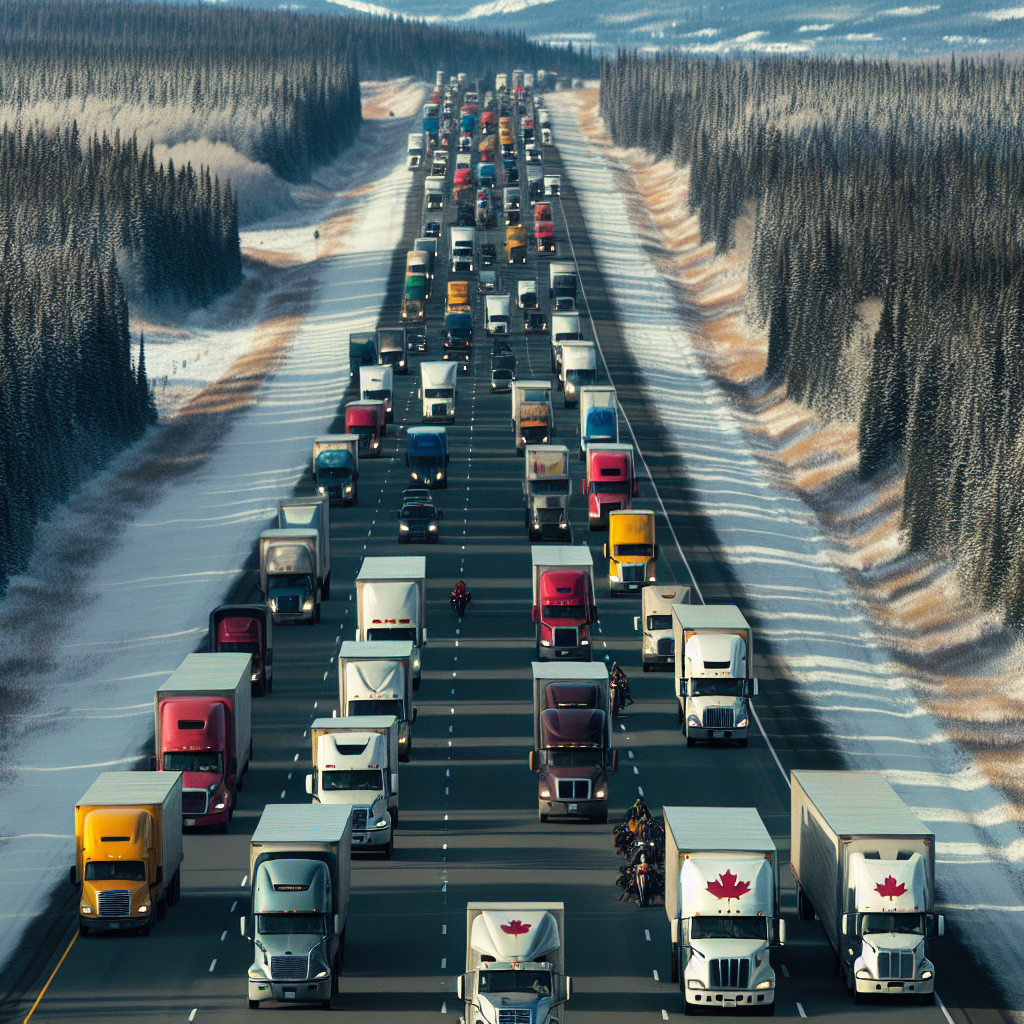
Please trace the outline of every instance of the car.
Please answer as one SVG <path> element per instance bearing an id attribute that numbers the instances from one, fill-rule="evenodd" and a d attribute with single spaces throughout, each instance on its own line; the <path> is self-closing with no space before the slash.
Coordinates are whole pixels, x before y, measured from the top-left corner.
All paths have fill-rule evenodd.
<path id="1" fill-rule="evenodd" d="M 456 221 L 456 226 L 462 227 L 467 226 L 471 227 L 475 225 L 475 209 L 473 205 L 460 203 L 457 208 Z"/>
<path id="2" fill-rule="evenodd" d="M 424 224 L 423 233 L 423 237 L 432 238 L 439 238 L 441 233 L 442 226 L 440 222 L 434 221 L 428 221 Z"/>
<path id="3" fill-rule="evenodd" d="M 394 516 L 399 522 L 399 543 L 408 543 L 414 540 L 430 543 L 439 543 L 439 522 L 444 516 L 444 511 L 438 509 L 431 503 L 410 503 L 403 506 Z"/>
<path id="4" fill-rule="evenodd" d="M 415 326 L 406 328 L 407 334 L 407 341 L 408 351 L 413 352 L 426 353 L 428 349 L 427 333 L 422 326 Z"/>
<path id="5" fill-rule="evenodd" d="M 525 163 L 534 165 L 543 163 L 542 152 L 528 145 L 525 151 Z"/>
<path id="6" fill-rule="evenodd" d="M 514 371 L 506 368 L 497 367 L 491 370 L 491 393 L 510 392 L 515 378 Z"/>
<path id="7" fill-rule="evenodd" d="M 496 263 L 496 247 L 492 244 L 488 243 L 480 246 L 480 258 L 482 267 L 494 267 Z"/>
<path id="8" fill-rule="evenodd" d="M 467 135 L 460 135 L 458 142 L 458 152 L 463 153 L 471 151 L 472 143 L 472 137 Z"/>
<path id="9" fill-rule="evenodd" d="M 524 326 L 526 333 L 542 334 L 546 334 L 548 330 L 547 319 L 543 312 L 533 311 L 528 311 L 524 318 Z"/>

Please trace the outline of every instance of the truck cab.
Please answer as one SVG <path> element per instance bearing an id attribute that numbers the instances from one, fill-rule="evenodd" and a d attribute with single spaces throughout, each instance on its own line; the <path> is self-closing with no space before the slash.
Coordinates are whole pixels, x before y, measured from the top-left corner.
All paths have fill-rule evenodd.
<path id="1" fill-rule="evenodd" d="M 381 440 L 385 424 L 384 402 L 368 400 L 351 402 L 345 405 L 345 433 L 357 435 L 359 439 L 359 453 L 378 458 L 381 450 Z"/>
<path id="2" fill-rule="evenodd" d="M 422 405 L 422 419 L 426 422 L 441 420 L 451 423 L 455 422 L 457 393 L 456 384 L 457 366 L 453 363 L 441 362 L 422 362 L 420 366 L 421 380 L 419 395 Z"/>
<path id="3" fill-rule="evenodd" d="M 321 596 L 317 583 L 317 546 L 319 542 L 319 532 L 313 529 L 270 529 L 260 535 L 260 574 L 261 592 L 272 611 L 275 623 L 305 622 L 311 625 L 319 622 Z"/>
<path id="4" fill-rule="evenodd" d="M 252 658 L 251 675 L 251 696 L 260 698 L 273 690 L 273 616 L 268 606 L 259 604 L 247 605 L 225 605 L 217 607 L 209 615 L 209 653 L 232 653 L 247 654 Z"/>
<path id="5" fill-rule="evenodd" d="M 429 295 L 429 280 L 425 274 L 410 274 L 405 279 L 401 310 L 401 319 L 416 320 L 423 320 L 425 316 L 425 309 L 426 301 Z"/>
<path id="6" fill-rule="evenodd" d="M 561 354 L 559 380 L 563 393 L 564 406 L 568 408 L 578 406 L 581 388 L 597 384 L 597 351 L 594 342 L 576 341 L 562 341 L 561 346 Z"/>
<path id="7" fill-rule="evenodd" d="M 380 365 L 390 367 L 393 373 L 402 374 L 408 374 L 408 347 L 406 330 L 403 326 L 395 328 L 378 328 L 377 334 Z"/>
<path id="8" fill-rule="evenodd" d="M 588 518 L 591 531 L 607 527 L 609 514 L 614 511 L 631 509 L 633 498 L 638 496 L 639 491 L 634 472 L 632 445 L 626 444 L 589 445 L 586 452 L 586 475 L 582 483 L 582 491 L 588 502 Z"/>
<path id="9" fill-rule="evenodd" d="M 538 660 L 591 660 L 592 654 L 590 627 L 597 618 L 590 573 L 584 569 L 572 568 L 554 569 L 540 573 L 537 586 L 537 600 L 533 609 L 534 621 L 537 625 Z"/>
<path id="10" fill-rule="evenodd" d="M 425 487 L 429 489 L 446 489 L 449 459 L 446 428 L 442 427 L 410 427 L 407 432 L 408 443 L 406 462 L 410 472 L 410 485 Z"/>
<path id="11" fill-rule="evenodd" d="M 674 646 L 672 606 L 676 604 L 690 604 L 690 588 L 684 585 L 661 585 L 644 587 L 642 594 L 642 615 L 634 617 L 634 628 L 642 634 L 641 653 L 643 671 L 648 672 L 657 667 L 671 670 L 674 665 Z"/>
<path id="12" fill-rule="evenodd" d="M 325 450 L 317 455 L 315 476 L 317 483 L 318 493 L 325 494 L 329 497 L 331 504 L 354 505 L 358 504 L 358 472 L 354 456 L 349 450 Z"/>
<path id="13" fill-rule="evenodd" d="M 525 509 L 525 522 L 531 541 L 547 538 L 560 541 L 573 541 L 568 512 L 568 506 L 570 485 L 568 464 L 569 460 L 568 450 L 565 446 L 542 445 L 525 447 L 525 479 L 523 485 Z"/>
<path id="14" fill-rule="evenodd" d="M 611 512 L 608 517 L 608 539 L 603 548 L 604 557 L 608 558 L 608 576 L 609 596 L 639 591 L 656 581 L 656 563 L 658 555 L 658 546 L 655 540 L 655 513 L 649 510 L 634 509 L 627 511 Z"/>

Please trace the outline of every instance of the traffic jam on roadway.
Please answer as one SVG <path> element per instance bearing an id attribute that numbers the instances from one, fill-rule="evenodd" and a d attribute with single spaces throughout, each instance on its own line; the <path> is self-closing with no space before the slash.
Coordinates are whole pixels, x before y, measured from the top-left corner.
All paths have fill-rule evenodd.
<path id="1" fill-rule="evenodd" d="M 351 386 L 333 431 L 313 439 L 309 478 L 258 538 L 258 586 L 210 612 L 208 647 L 189 656 L 153 694 L 154 749 L 149 771 L 101 772 L 72 810 L 79 944 L 68 970 L 105 981 L 138 957 L 137 939 L 182 914 L 180 951 L 199 941 L 204 886 L 229 934 L 245 954 L 220 952 L 210 965 L 247 962 L 216 990 L 220 1015 L 288 1002 L 367 1009 L 351 979 L 376 975 L 375 992 L 400 968 L 381 969 L 389 940 L 365 902 L 406 862 L 439 871 L 440 902 L 415 911 L 433 917 L 422 943 L 459 971 L 429 1002 L 474 1024 L 547 1024 L 561 1020 L 574 991 L 569 969 L 593 979 L 634 971 L 596 958 L 625 908 L 590 890 L 543 883 L 538 860 L 513 860 L 519 831 L 502 859 L 479 865 L 459 904 L 449 902 L 460 876 L 448 848 L 460 815 L 499 820 L 497 797 L 460 805 L 450 792 L 462 759 L 483 789 L 516 787 L 532 772 L 536 796 L 518 800 L 519 826 L 570 866 L 617 865 L 624 902 L 665 908 L 664 924 L 645 915 L 637 984 L 647 1011 L 775 1014 L 779 985 L 800 971 L 801 948 L 827 958 L 852 1001 L 885 995 L 887 1008 L 934 1000 L 933 942 L 945 929 L 935 909 L 935 837 L 875 771 L 785 770 L 756 715 L 755 632 L 736 604 L 704 603 L 609 372 L 569 232 L 552 124 L 533 74 L 498 74 L 493 90 L 441 71 L 408 147 L 415 235 L 376 330 L 349 336 Z M 773 777 L 761 806 L 722 806 L 709 779 L 735 771 Z M 460 750 L 461 702 L 487 699 L 487 726 Z M 644 682 L 659 699 L 649 703 L 610 656 L 644 671 L 673 673 Z M 216 857 L 231 885 L 207 880 L 197 859 Z M 801 941 L 784 966 L 785 906 Z M 536 871 L 535 899 L 522 899 L 531 886 L 504 876 L 514 867 Z M 425 829 L 437 827 L 442 807 L 444 844 L 427 854 Z M 578 1013 L 605 1008 L 577 986 Z M 36 1000 L 36 1018 L 76 1012 Z M 346 939 L 359 968 L 344 972 Z M 437 545 L 415 555 L 391 545 Z M 661 991 L 659 967 L 679 992 Z M 464 959 L 448 935 L 465 937 Z M 471 694 L 489 675 L 496 688 Z M 501 686 L 518 702 L 501 706 Z"/>

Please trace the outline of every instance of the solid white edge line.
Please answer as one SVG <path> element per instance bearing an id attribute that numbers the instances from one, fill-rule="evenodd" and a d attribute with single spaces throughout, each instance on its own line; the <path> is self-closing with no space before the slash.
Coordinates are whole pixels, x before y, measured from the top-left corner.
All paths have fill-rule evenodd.
<path id="1" fill-rule="evenodd" d="M 789 777 L 782 764 L 776 752 L 774 747 L 768 737 L 761 721 L 752 703 L 750 703 L 750 709 L 760 732 L 765 741 L 768 748 L 788 787 L 791 788 L 791 783 Z"/>
<path id="2" fill-rule="evenodd" d="M 937 991 L 934 994 L 935 1003 L 940 1009 L 948 1024 L 955 1024 L 955 1023 L 944 1003 L 940 997 Z"/>

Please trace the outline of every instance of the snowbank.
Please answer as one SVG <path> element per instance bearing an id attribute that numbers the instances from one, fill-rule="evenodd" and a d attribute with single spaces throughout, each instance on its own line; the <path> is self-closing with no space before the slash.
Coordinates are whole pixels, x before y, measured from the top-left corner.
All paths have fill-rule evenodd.
<path id="1" fill-rule="evenodd" d="M 745 434 L 743 418 L 705 374 L 676 307 L 672 286 L 661 277 L 638 237 L 605 150 L 589 144 L 577 124 L 577 101 L 572 94 L 547 97 L 560 153 L 577 192 L 610 295 L 618 311 L 624 340 L 633 352 L 651 402 L 656 404 L 680 464 L 700 491 L 705 511 L 719 539 L 722 553 L 743 590 L 743 600 L 781 660 L 775 671 L 792 679 L 825 722 L 851 768 L 881 770 L 905 800 L 936 831 L 940 899 L 956 928 L 1014 1000 L 1024 989 L 1024 966 L 1006 952 L 1019 946 L 1024 927 L 1024 899 L 1018 869 L 1024 857 L 1024 844 L 1012 809 L 918 703 L 910 680 L 901 676 L 877 642 L 871 623 L 849 590 L 807 506 L 768 479 Z"/>

